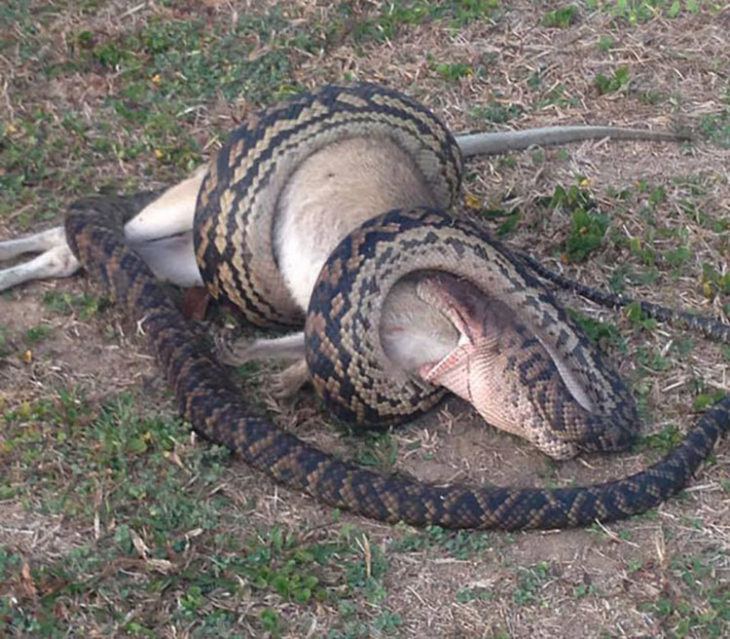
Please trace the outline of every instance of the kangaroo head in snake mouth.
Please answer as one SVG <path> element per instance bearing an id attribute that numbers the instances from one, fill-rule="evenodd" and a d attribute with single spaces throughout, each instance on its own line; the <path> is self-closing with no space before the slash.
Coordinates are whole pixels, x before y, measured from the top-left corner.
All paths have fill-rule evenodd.
<path id="1" fill-rule="evenodd" d="M 536 375 L 549 380 L 554 392 L 562 405 L 570 405 L 578 414 L 598 412 L 581 382 L 558 352 L 503 301 L 480 290 L 468 281 L 443 272 L 420 272 L 398 281 L 386 298 L 381 318 L 380 335 L 385 353 L 398 370 L 429 384 L 446 388 L 472 405 L 486 422 L 508 432 L 527 438 L 552 457 L 562 459 L 573 457 L 581 451 L 580 442 L 561 441 L 560 436 L 546 440 L 546 435 L 557 418 L 538 398 L 523 391 Z M 632 441 L 625 437 L 615 449 L 626 448 Z"/>

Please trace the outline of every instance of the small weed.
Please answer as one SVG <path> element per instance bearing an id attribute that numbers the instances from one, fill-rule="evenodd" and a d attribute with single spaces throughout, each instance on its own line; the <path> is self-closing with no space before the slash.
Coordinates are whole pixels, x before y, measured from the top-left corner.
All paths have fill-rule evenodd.
<path id="1" fill-rule="evenodd" d="M 91 319 L 108 307 L 109 301 L 88 294 L 78 295 L 73 295 L 66 292 L 50 291 L 45 293 L 42 300 L 45 307 L 52 312 L 62 315 L 68 316 L 74 314 L 85 320 Z"/>
<path id="2" fill-rule="evenodd" d="M 638 95 L 639 99 L 642 103 L 650 105 L 655 105 L 659 104 L 663 102 L 667 99 L 667 95 L 663 92 L 659 91 L 653 91 L 649 90 L 643 92 Z"/>
<path id="3" fill-rule="evenodd" d="M 513 592 L 513 600 L 517 605 L 521 606 L 538 604 L 540 600 L 539 593 L 540 589 L 550 577 L 550 568 L 547 561 L 542 561 L 535 565 L 530 567 L 518 567 L 518 585 Z"/>
<path id="4" fill-rule="evenodd" d="M 280 614 L 271 608 L 266 608 L 259 613 L 259 618 L 261 621 L 262 626 L 265 631 L 270 633 L 275 636 L 279 634 L 280 630 Z"/>
<path id="5" fill-rule="evenodd" d="M 683 437 L 683 435 L 676 425 L 671 424 L 665 427 L 657 433 L 645 436 L 643 439 L 643 443 L 652 450 L 656 451 L 659 455 L 664 456 L 679 445 Z"/>
<path id="6" fill-rule="evenodd" d="M 675 268 L 684 264 L 691 260 L 693 253 L 689 246 L 680 246 L 664 253 L 663 258 L 668 265 Z"/>
<path id="7" fill-rule="evenodd" d="M 433 66 L 434 70 L 446 80 L 457 80 L 474 75 L 475 71 L 474 67 L 472 65 L 464 63 L 435 63 Z"/>
<path id="8" fill-rule="evenodd" d="M 577 22 L 579 17 L 579 8 L 573 5 L 564 7 L 548 12 L 543 16 L 542 22 L 545 27 L 552 28 L 560 28 L 564 29 L 568 28 Z"/>
<path id="9" fill-rule="evenodd" d="M 25 342 L 29 345 L 37 343 L 43 340 L 52 330 L 52 328 L 46 325 L 38 325 L 40 326 L 33 327 L 26 330 L 25 337 Z"/>
<path id="10" fill-rule="evenodd" d="M 715 638 L 727 636 L 727 631 L 730 626 L 730 591 L 720 575 L 717 568 L 720 557 L 708 553 L 701 555 L 687 555 L 683 553 L 672 558 L 669 571 L 673 582 L 676 586 L 668 592 L 664 592 L 654 600 L 641 607 L 654 617 L 663 633 L 677 637 L 697 636 Z"/>
<path id="11" fill-rule="evenodd" d="M 536 110 L 541 110 L 553 106 L 563 107 L 570 106 L 574 106 L 579 103 L 579 99 L 567 93 L 566 89 L 560 82 L 550 87 L 549 91 L 537 100 L 534 105 Z"/>
<path id="12" fill-rule="evenodd" d="M 391 472 L 397 459 L 398 451 L 397 442 L 388 431 L 382 432 L 377 432 L 367 431 L 357 442 L 358 446 L 357 461 L 360 464 L 378 469 L 384 472 Z"/>
<path id="13" fill-rule="evenodd" d="M 564 254 L 569 262 L 575 262 L 584 261 L 588 255 L 601 245 L 608 223 L 607 217 L 602 214 L 594 214 L 581 208 L 573 209 L 571 228 L 571 233 L 566 241 Z"/>
<path id="14" fill-rule="evenodd" d="M 638 364 L 645 369 L 654 373 L 665 371 L 672 367 L 672 360 L 664 355 L 660 350 L 644 346 L 637 347 L 636 357 Z"/>
<path id="15" fill-rule="evenodd" d="M 719 113 L 703 115 L 700 120 L 699 129 L 700 133 L 715 144 L 723 148 L 730 148 L 730 109 L 726 108 Z"/>
<path id="16" fill-rule="evenodd" d="M 606 76 L 602 74 L 598 74 L 594 79 L 594 84 L 598 90 L 599 94 L 603 95 L 603 94 L 616 92 L 622 89 L 628 85 L 630 77 L 630 72 L 628 66 L 622 66 L 615 70 L 612 76 Z"/>
<path id="17" fill-rule="evenodd" d="M 626 341 L 621 335 L 617 326 L 613 324 L 592 319 L 575 310 L 568 308 L 567 312 L 570 317 L 576 321 L 589 338 L 604 349 L 611 348 L 615 348 L 621 352 L 625 352 L 626 348 Z"/>
<path id="18" fill-rule="evenodd" d="M 458 591 L 455 596 L 456 600 L 461 603 L 469 603 L 475 601 L 492 601 L 497 597 L 491 589 L 477 586 L 470 587 L 464 588 Z"/>
<path id="19" fill-rule="evenodd" d="M 636 285 L 652 285 L 659 279 L 660 275 L 659 271 L 656 267 L 638 270 L 628 264 L 624 263 L 618 265 L 614 270 L 610 279 L 610 286 L 612 291 L 618 294 L 624 292 L 626 282 Z M 650 264 L 654 264 L 653 260 Z"/>
<path id="20" fill-rule="evenodd" d="M 572 591 L 573 596 L 577 599 L 583 598 L 595 594 L 596 592 L 595 586 L 592 584 L 580 584 L 572 588 L 574 589 Z"/>
<path id="21" fill-rule="evenodd" d="M 401 537 L 393 540 L 389 546 L 389 552 L 416 552 L 434 549 L 440 549 L 446 552 L 452 558 L 463 560 L 482 555 L 484 551 L 491 547 L 491 541 L 488 533 L 469 531 L 449 531 L 437 526 L 429 526 L 425 532 L 408 533 Z"/>
<path id="22" fill-rule="evenodd" d="M 357 16 L 350 3 L 340 3 L 339 10 L 347 19 L 354 22 L 352 32 L 355 39 L 360 42 L 372 39 L 378 42 L 394 39 L 403 27 L 420 25 L 432 21 L 444 22 L 454 29 L 459 29 L 477 20 L 499 20 L 501 13 L 501 0 L 472 0 L 456 3 L 434 3 L 427 0 L 407 0 L 403 2 L 375 3 L 373 7 L 362 16 Z"/>
<path id="23" fill-rule="evenodd" d="M 716 389 L 718 390 L 710 390 L 701 392 L 695 396 L 692 406 L 693 410 L 698 411 L 703 410 L 711 406 L 725 397 L 726 393 L 722 390 Z"/>
<path id="24" fill-rule="evenodd" d="M 394 634 L 403 624 L 403 618 L 398 614 L 387 610 L 382 612 L 372 621 L 371 626 L 374 632 L 372 636 L 380 636 Z"/>
<path id="25" fill-rule="evenodd" d="M 646 0 L 587 0 L 587 6 L 591 9 L 599 9 L 605 12 L 616 20 L 626 24 L 633 25 L 648 22 L 658 17 L 663 16 L 673 19 L 677 17 L 684 11 L 691 13 L 698 13 L 702 4 L 710 4 L 705 0 Z"/>
<path id="26" fill-rule="evenodd" d="M 484 105 L 479 105 L 473 106 L 470 110 L 470 118 L 477 124 L 487 122 L 497 124 L 503 124 L 514 118 L 519 116 L 524 110 L 518 105 L 506 105 L 495 101 L 491 101 Z"/>
<path id="27" fill-rule="evenodd" d="M 632 255 L 637 258 L 646 266 L 654 266 L 658 260 L 655 251 L 649 242 L 645 242 L 639 237 L 634 237 L 629 240 L 628 245 L 629 250 Z"/>
<path id="28" fill-rule="evenodd" d="M 650 331 L 655 329 L 658 324 L 657 320 L 645 314 L 639 302 L 633 302 L 625 307 L 623 311 L 624 317 L 637 329 Z"/>
<path id="29" fill-rule="evenodd" d="M 605 34 L 600 36 L 599 41 L 597 45 L 598 50 L 602 52 L 607 52 L 613 49 L 616 45 L 616 44 L 613 38 Z"/>
<path id="30" fill-rule="evenodd" d="M 548 199 L 542 199 L 538 203 L 552 209 L 558 208 L 571 213 L 572 219 L 570 234 L 564 243 L 563 259 L 568 262 L 575 262 L 584 261 L 588 255 L 601 245 L 608 226 L 608 218 L 597 211 L 597 205 L 588 191 L 575 185 L 566 190 L 561 186 L 557 186 L 552 197 Z"/>
<path id="31" fill-rule="evenodd" d="M 508 235 L 518 228 L 521 218 L 521 214 L 519 208 L 515 208 L 509 211 L 501 209 L 486 209 L 482 214 L 486 220 L 503 220 L 497 228 L 497 233 L 500 237 Z"/>

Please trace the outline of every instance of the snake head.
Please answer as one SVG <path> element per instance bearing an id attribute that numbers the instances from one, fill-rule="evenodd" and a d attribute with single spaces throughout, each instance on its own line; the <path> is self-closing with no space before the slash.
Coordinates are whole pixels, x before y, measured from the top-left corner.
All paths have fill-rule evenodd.
<path id="1" fill-rule="evenodd" d="M 432 309 L 440 313 L 451 322 L 459 336 L 450 352 L 439 359 L 421 364 L 417 373 L 428 383 L 446 388 L 472 405 L 487 422 L 505 431 L 526 438 L 551 457 L 561 459 L 573 457 L 582 450 L 619 450 L 627 447 L 633 439 L 632 431 L 617 426 L 597 410 L 589 395 L 557 352 L 542 342 L 537 334 L 504 302 L 483 293 L 470 283 L 446 274 L 437 273 L 422 275 L 415 285 L 416 295 Z"/>

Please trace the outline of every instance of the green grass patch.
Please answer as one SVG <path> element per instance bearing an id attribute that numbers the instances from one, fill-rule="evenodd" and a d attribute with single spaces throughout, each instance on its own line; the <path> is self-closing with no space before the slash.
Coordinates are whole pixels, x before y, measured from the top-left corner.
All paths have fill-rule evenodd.
<path id="1" fill-rule="evenodd" d="M 674 587 L 661 593 L 651 601 L 644 604 L 640 607 L 654 618 L 662 632 L 674 637 L 699 637 L 716 638 L 725 637 L 730 626 L 730 590 L 722 577 L 722 554 L 710 550 L 696 554 L 677 554 L 670 560 L 669 577 Z"/>
<path id="2" fill-rule="evenodd" d="M 474 602 L 486 602 L 495 600 L 497 597 L 496 593 L 491 589 L 477 586 L 463 588 L 456 592 L 455 598 L 458 602 L 464 604 Z"/>
<path id="3" fill-rule="evenodd" d="M 52 332 L 52 327 L 45 325 L 39 325 L 34 327 L 27 329 L 25 333 L 25 340 L 26 344 L 31 345 L 36 344 L 42 341 Z"/>
<path id="4" fill-rule="evenodd" d="M 453 29 L 460 29 L 475 21 L 483 20 L 498 21 L 502 13 L 502 0 L 467 0 L 463 2 L 435 2 L 428 0 L 407 0 L 403 2 L 383 3 L 375 3 L 364 12 L 360 13 L 357 6 L 350 3 L 338 3 L 338 13 L 351 24 L 353 37 L 360 42 L 371 40 L 382 42 L 396 38 L 403 28 L 416 26 L 431 22 L 443 22 Z"/>
<path id="5" fill-rule="evenodd" d="M 484 219 L 490 221 L 499 222 L 497 229 L 497 233 L 500 237 L 507 236 L 518 228 L 521 220 L 521 213 L 519 208 L 515 208 L 510 210 L 492 208 L 482 212 Z"/>
<path id="6" fill-rule="evenodd" d="M 517 571 L 518 577 L 518 585 L 513 589 L 512 598 L 514 604 L 521 607 L 531 605 L 540 605 L 542 601 L 540 593 L 541 588 L 550 577 L 550 564 L 546 561 L 542 561 L 532 566 L 526 567 L 519 566 Z"/>
<path id="7" fill-rule="evenodd" d="M 721 4 L 710 0 L 586 0 L 587 8 L 603 12 L 607 14 L 623 25 L 635 25 L 648 22 L 661 17 L 673 19 L 677 18 L 684 13 L 696 13 L 706 6 L 711 10 L 719 10 Z"/>
<path id="8" fill-rule="evenodd" d="M 701 391 L 697 394 L 693 401 L 693 405 L 692 406 L 693 410 L 703 410 L 710 407 L 717 402 L 723 399 L 727 395 L 724 391 L 717 389 L 716 390 L 709 389 Z"/>
<path id="9" fill-rule="evenodd" d="M 643 442 L 645 446 L 654 451 L 663 457 L 676 448 L 683 439 L 683 435 L 676 425 L 672 425 L 665 426 L 660 432 L 643 437 Z"/>
<path id="10" fill-rule="evenodd" d="M 385 472 L 392 472 L 398 456 L 398 449 L 397 442 L 388 431 L 380 432 L 368 430 L 363 432 L 358 431 L 358 437 L 354 438 L 356 449 L 356 453 L 355 457 L 358 464 L 376 469 Z"/>
<path id="11" fill-rule="evenodd" d="M 715 299 L 718 295 L 722 296 L 730 294 L 730 272 L 721 273 L 713 264 L 703 263 L 701 280 L 702 288 L 702 292 L 704 296 L 710 299 Z"/>
<path id="12" fill-rule="evenodd" d="M 569 316 L 578 323 L 580 327 L 590 340 L 596 343 L 603 349 L 614 348 L 621 352 L 626 352 L 627 347 L 626 340 L 622 337 L 618 328 L 615 324 L 592 319 L 573 309 L 566 309 Z"/>
<path id="13" fill-rule="evenodd" d="M 31 516 L 63 517 L 64 525 L 98 529 L 98 537 L 23 568 L 23 558 L 11 552 L 0 551 L 0 606 L 9 628 L 41 637 L 52 637 L 78 626 L 89 613 L 107 634 L 118 627 L 131 634 L 155 636 L 162 610 L 172 626 L 193 625 L 197 637 L 233 632 L 239 613 L 215 606 L 216 601 L 243 602 L 253 597 L 270 605 L 257 604 L 245 614 L 247 622 L 262 632 L 296 632 L 280 612 L 282 604 L 307 607 L 319 602 L 342 610 L 333 629 L 345 636 L 366 636 L 378 630 L 393 632 L 401 620 L 384 605 L 388 562 L 383 549 L 354 527 L 344 525 L 338 530 L 301 534 L 297 530 L 275 526 L 241 538 L 232 528 L 243 523 L 256 503 L 234 503 L 221 488 L 222 475 L 230 456 L 222 448 L 188 444 L 188 426 L 177 419 L 139 414 L 132 397 L 123 395 L 95 408 L 79 392 L 60 392 L 56 400 L 25 404 L 4 412 L 0 421 L 5 437 L 1 452 L 3 465 L 8 471 L 0 484 L 0 495 L 23 503 Z M 39 597 L 17 606 L 1 596 L 10 588 L 17 593 L 23 582 L 32 583 Z M 121 601 L 136 613 L 122 623 L 113 603 Z M 60 605 L 65 611 L 62 618 L 54 613 Z"/>
<path id="14" fill-rule="evenodd" d="M 433 63 L 433 69 L 442 77 L 447 80 L 453 81 L 457 81 L 463 78 L 475 75 L 475 69 L 472 65 L 464 63 Z"/>
<path id="15" fill-rule="evenodd" d="M 613 93 L 619 91 L 628 86 L 630 78 L 630 72 L 628 66 L 622 66 L 615 70 L 613 74 L 609 76 L 599 73 L 594 79 L 594 84 L 601 95 L 609 93 Z"/>
<path id="16" fill-rule="evenodd" d="M 524 109 L 518 105 L 507 105 L 495 101 L 491 101 L 484 105 L 474 105 L 470 110 L 469 114 L 472 121 L 477 125 L 483 124 L 485 122 L 493 124 L 503 124 L 522 114 Z"/>
<path id="17" fill-rule="evenodd" d="M 453 559 L 462 560 L 474 559 L 481 556 L 492 547 L 492 537 L 490 533 L 464 530 L 454 531 L 444 529 L 438 526 L 429 526 L 423 531 L 413 532 L 409 529 L 405 534 L 395 537 L 388 546 L 388 551 L 397 553 L 426 552 L 430 555 L 437 554 L 445 554 Z"/>
<path id="18" fill-rule="evenodd" d="M 713 143 L 723 148 L 730 148 L 730 109 L 725 108 L 720 113 L 703 115 L 700 119 L 699 130 L 704 137 Z"/>
<path id="19" fill-rule="evenodd" d="M 610 35 L 602 34 L 599 38 L 597 46 L 598 50 L 602 52 L 607 52 L 611 50 L 616 46 L 616 42 Z"/>
<path id="20" fill-rule="evenodd" d="M 542 24 L 549 28 L 557 28 L 566 29 L 578 22 L 580 12 L 578 7 L 574 5 L 570 5 L 547 12 L 543 17 Z"/>
<path id="21" fill-rule="evenodd" d="M 574 185 L 566 189 L 561 186 L 557 186 L 551 198 L 542 198 L 537 201 L 538 205 L 554 210 L 558 208 L 571 215 L 571 230 L 563 245 L 562 260 L 569 262 L 580 262 L 585 260 L 590 254 L 601 246 L 608 227 L 608 220 L 607 216 L 599 212 L 595 201 L 588 190 L 578 185 Z M 579 183 L 583 180 L 579 177 Z"/>
<path id="22" fill-rule="evenodd" d="M 109 300 L 86 294 L 77 295 L 66 292 L 54 291 L 48 291 L 43 296 L 42 301 L 44 306 L 50 311 L 57 314 L 67 316 L 74 314 L 85 320 L 91 319 L 107 309 L 110 304 Z"/>
<path id="23" fill-rule="evenodd" d="M 560 82 L 555 83 L 551 82 L 548 89 L 546 90 L 541 71 L 535 71 L 528 80 L 528 85 L 530 89 L 538 94 L 533 103 L 533 108 L 538 111 L 554 106 L 561 107 L 574 106 L 578 106 L 580 102 L 579 98 L 569 93 L 568 89 Z"/>

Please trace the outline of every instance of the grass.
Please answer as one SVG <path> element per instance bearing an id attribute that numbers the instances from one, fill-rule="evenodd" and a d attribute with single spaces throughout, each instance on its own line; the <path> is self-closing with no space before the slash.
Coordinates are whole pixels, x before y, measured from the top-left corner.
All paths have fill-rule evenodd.
<path id="1" fill-rule="evenodd" d="M 697 13 L 704 8 L 716 11 L 721 10 L 721 3 L 710 0 L 689 0 L 685 1 L 675 0 L 587 0 L 587 8 L 602 11 L 613 17 L 619 23 L 634 26 L 661 18 L 677 19 L 683 15 Z"/>
<path id="2" fill-rule="evenodd" d="M 77 315 L 83 319 L 89 319 L 109 306 L 109 301 L 88 294 L 78 295 L 74 295 L 64 292 L 49 291 L 44 295 L 42 300 L 44 305 L 50 312 L 67 316 L 72 314 Z"/>
<path id="3" fill-rule="evenodd" d="M 568 28 L 577 22 L 579 15 L 579 8 L 573 5 L 562 7 L 552 11 L 548 11 L 543 17 L 543 25 L 549 28 L 559 28 L 566 29 Z"/>
<path id="4" fill-rule="evenodd" d="M 169 609 L 171 623 L 194 623 L 197 637 L 213 632 L 232 632 L 238 616 L 210 604 L 248 593 L 288 605 L 310 607 L 316 602 L 334 602 L 348 609 L 341 622 L 344 629 L 397 626 L 397 615 L 372 614 L 357 601 L 361 597 L 371 605 L 381 605 L 387 590 L 382 581 L 388 562 L 378 546 L 371 545 L 366 534 L 351 526 L 341 526 L 338 534 L 324 531 L 314 540 L 289 527 L 272 526 L 241 540 L 230 528 L 247 520 L 257 506 L 254 502 L 238 505 L 220 489 L 227 453 L 218 449 L 185 444 L 187 427 L 178 420 L 139 416 L 132 396 L 122 396 L 97 409 L 81 396 L 60 392 L 56 402 L 29 404 L 3 414 L 4 463 L 15 471 L 0 487 L 4 499 L 16 498 L 46 518 L 62 517 L 80 528 L 93 527 L 97 530 L 95 543 L 70 547 L 42 565 L 29 564 L 23 556 L 9 550 L 0 555 L 0 575 L 5 586 L 0 593 L 7 630 L 49 637 L 62 627 L 71 629 L 92 619 L 100 632 L 154 635 L 157 614 Z M 277 633 L 289 627 L 285 619 L 270 606 L 257 606 L 245 616 L 252 628 Z M 119 616 L 110 602 L 122 597 L 136 610 L 134 616 Z M 28 596 L 26 601 L 14 601 L 7 595 L 21 585 Z M 64 621 L 58 620 L 58 606 L 62 606 Z M 36 602 L 29 613 L 25 604 Z"/>
<path id="5" fill-rule="evenodd" d="M 529 3 L 492 0 L 306 3 L 124 3 L 88 0 L 81 3 L 5 2 L 0 11 L 0 163 L 0 236 L 15 235 L 41 225 L 57 224 L 70 201 L 100 189 L 126 191 L 173 183 L 211 155 L 233 127 L 261 107 L 323 83 L 372 79 L 406 91 L 436 111 L 454 131 L 516 128 L 585 122 L 687 127 L 697 137 L 691 144 L 591 143 L 468 161 L 464 208 L 497 235 L 585 283 L 723 318 L 728 314 L 728 160 L 728 50 L 723 44 L 724 3 L 645 0 Z M 191 439 L 137 327 L 82 278 L 22 287 L 1 296 L 0 320 L 0 635 L 14 637 L 108 636 L 131 637 L 484 637 L 612 636 L 723 637 L 730 628 L 728 592 L 727 446 L 720 446 L 691 489 L 651 513 L 614 525 L 557 533 L 453 532 L 371 522 L 278 487 L 216 447 Z M 616 315 L 569 295 L 561 298 L 590 337 L 605 349 L 638 397 L 644 434 L 633 452 L 552 463 L 519 440 L 486 426 L 456 401 L 447 403 L 409 428 L 362 436 L 330 424 L 309 392 L 284 402 L 269 397 L 268 366 L 243 365 L 233 375 L 254 410 L 304 438 L 372 468 L 404 472 L 439 483 L 578 486 L 635 472 L 671 449 L 704 409 L 727 391 L 724 373 L 730 354 L 725 348 L 647 318 L 635 307 Z"/>
<path id="6" fill-rule="evenodd" d="M 614 71 L 612 75 L 608 76 L 600 73 L 595 77 L 594 82 L 599 94 L 603 94 L 616 92 L 626 87 L 630 80 L 630 69 L 626 66 L 621 66 Z"/>
<path id="7" fill-rule="evenodd" d="M 699 555 L 677 555 L 670 561 L 670 570 L 675 586 L 670 593 L 649 604 L 645 605 L 645 609 L 659 619 L 659 626 L 666 633 L 676 637 L 700 636 L 707 637 L 720 637 L 725 634 L 730 617 L 730 591 L 727 587 L 715 584 L 713 576 L 716 566 L 722 564 L 723 558 L 715 553 L 710 552 Z M 698 601 L 704 602 L 698 608 Z"/>

